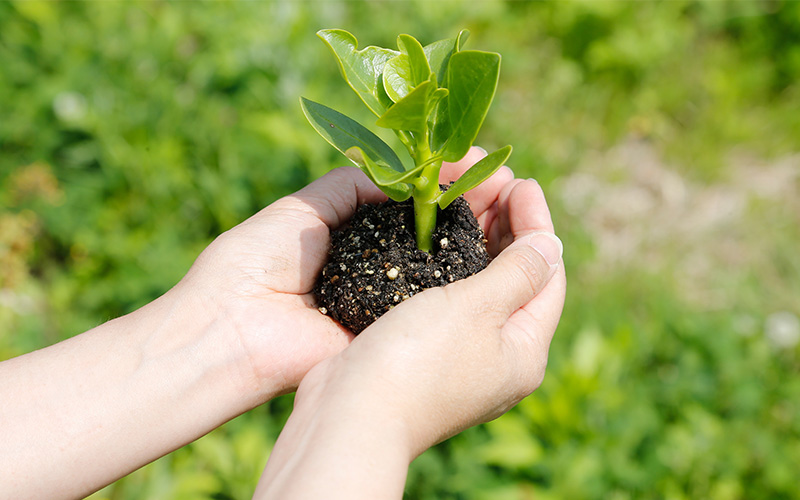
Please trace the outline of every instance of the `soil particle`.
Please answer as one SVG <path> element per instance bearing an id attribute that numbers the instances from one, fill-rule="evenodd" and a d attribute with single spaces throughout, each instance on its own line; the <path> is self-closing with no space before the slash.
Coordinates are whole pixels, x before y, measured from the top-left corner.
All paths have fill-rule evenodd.
<path id="1" fill-rule="evenodd" d="M 417 249 L 413 231 L 414 225 L 413 206 L 411 200 L 399 203 L 390 201 L 377 205 L 362 205 L 351 219 L 350 224 L 331 233 L 332 243 L 328 261 L 317 281 L 314 290 L 320 311 L 330 316 L 357 334 L 397 304 L 428 288 L 443 286 L 476 273 L 487 266 L 489 260 L 483 232 L 464 198 L 460 197 L 443 211 L 439 210 L 436 229 L 433 235 L 434 247 L 431 254 Z"/>

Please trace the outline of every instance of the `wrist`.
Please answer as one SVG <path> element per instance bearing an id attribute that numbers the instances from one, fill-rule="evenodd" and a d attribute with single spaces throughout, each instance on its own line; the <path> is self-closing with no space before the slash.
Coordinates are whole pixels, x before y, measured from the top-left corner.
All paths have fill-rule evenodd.
<path id="1" fill-rule="evenodd" d="M 401 460 L 406 468 L 415 457 L 414 438 L 408 422 L 387 394 L 387 387 L 374 380 L 364 380 L 348 370 L 346 361 L 339 357 L 335 357 L 316 366 L 303 380 L 298 390 L 293 414 L 310 425 L 310 429 L 322 435 L 335 435 L 345 441 L 356 439 L 362 443 L 362 449 L 369 449 L 374 453 L 385 449 Z"/>
<path id="2" fill-rule="evenodd" d="M 402 494 L 409 464 L 414 457 L 405 422 L 382 404 L 381 400 L 355 387 L 348 387 L 332 367 L 338 359 L 334 358 L 313 368 L 300 385 L 292 414 L 274 448 L 256 494 L 256 498 L 292 498 L 296 497 L 321 498 L 399 498 Z"/>
<path id="3" fill-rule="evenodd" d="M 254 408 L 277 396 L 290 392 L 296 388 L 287 377 L 284 357 L 291 357 L 272 342 L 278 330 L 271 320 L 279 315 L 279 311 L 270 311 L 270 302 L 246 297 L 218 285 L 208 286 L 207 280 L 185 279 L 156 302 L 163 300 L 167 304 L 165 308 L 174 310 L 175 326 L 166 329 L 166 333 L 177 337 L 172 343 L 184 343 L 197 353 L 197 370 L 206 371 L 213 370 L 217 379 L 223 380 L 229 394 L 236 396 L 243 411 Z M 262 343 L 272 348 L 268 353 L 276 359 L 264 355 Z"/>
<path id="4" fill-rule="evenodd" d="M 347 359 L 350 353 L 347 349 L 342 354 L 317 365 L 302 381 L 295 400 L 295 409 L 311 412 L 324 408 L 328 415 L 353 424 L 354 428 L 369 428 L 374 425 L 377 430 L 396 443 L 396 450 L 401 450 L 408 464 L 430 447 L 462 430 L 456 426 L 446 423 L 442 418 L 441 396 L 431 383 L 425 390 L 409 390 L 420 385 L 418 378 L 427 376 L 422 372 L 410 373 L 401 365 L 403 356 L 396 358 L 398 365 L 376 356 L 364 364 L 362 359 Z"/>
<path id="5" fill-rule="evenodd" d="M 141 366 L 160 370 L 169 365 L 171 372 L 171 380 L 179 384 L 174 390 L 194 393 L 196 397 L 190 398 L 199 407 L 195 409 L 218 420 L 215 426 L 262 403 L 258 395 L 250 361 L 223 309 L 194 290 L 191 286 L 184 287 L 180 284 L 166 294 L 136 311 L 117 320 L 131 330 L 137 332 L 136 345 L 140 352 Z"/>

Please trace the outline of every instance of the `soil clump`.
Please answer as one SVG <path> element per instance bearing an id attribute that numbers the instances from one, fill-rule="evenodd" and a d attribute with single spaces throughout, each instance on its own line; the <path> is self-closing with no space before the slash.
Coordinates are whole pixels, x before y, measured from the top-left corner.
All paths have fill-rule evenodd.
<path id="1" fill-rule="evenodd" d="M 403 301 L 428 288 L 443 286 L 472 275 L 485 268 L 489 261 L 484 234 L 463 195 L 445 209 L 438 211 L 437 226 L 433 234 L 433 248 L 430 254 L 417 249 L 414 233 L 414 212 L 411 200 L 398 203 L 391 200 L 377 205 L 361 205 L 348 225 L 331 233 L 331 245 L 328 262 L 323 269 L 314 287 L 319 309 L 323 314 L 329 315 L 357 335 L 379 317 Z"/>

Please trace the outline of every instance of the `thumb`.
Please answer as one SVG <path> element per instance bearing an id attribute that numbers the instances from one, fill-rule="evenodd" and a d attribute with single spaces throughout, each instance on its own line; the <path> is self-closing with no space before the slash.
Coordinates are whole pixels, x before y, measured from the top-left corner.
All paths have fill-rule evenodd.
<path id="1" fill-rule="evenodd" d="M 537 231 L 518 238 L 494 259 L 487 268 L 472 277 L 457 283 L 463 284 L 463 293 L 472 300 L 482 301 L 495 305 L 494 310 L 508 317 L 515 311 L 531 301 L 547 284 L 558 269 L 563 251 L 563 244 L 557 236 L 549 232 Z"/>

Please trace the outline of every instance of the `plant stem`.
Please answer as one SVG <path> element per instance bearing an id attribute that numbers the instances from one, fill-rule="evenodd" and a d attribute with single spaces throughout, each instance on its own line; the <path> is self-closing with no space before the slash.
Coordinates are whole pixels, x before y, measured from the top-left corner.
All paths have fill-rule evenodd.
<path id="1" fill-rule="evenodd" d="M 414 144 L 412 136 L 408 132 L 401 130 L 395 130 L 394 131 L 396 135 L 405 146 L 411 150 Z"/>
<path id="2" fill-rule="evenodd" d="M 431 163 L 422 170 L 421 174 L 414 183 L 415 188 L 413 198 L 414 202 L 416 242 L 419 249 L 430 253 L 433 247 L 432 238 L 432 233 L 436 226 L 438 205 L 437 200 L 441 193 L 438 182 L 439 173 L 442 163 L 441 157 Z M 417 154 L 415 159 L 418 165 L 431 161 L 432 154 L 428 145 L 427 133 L 417 144 Z"/>

